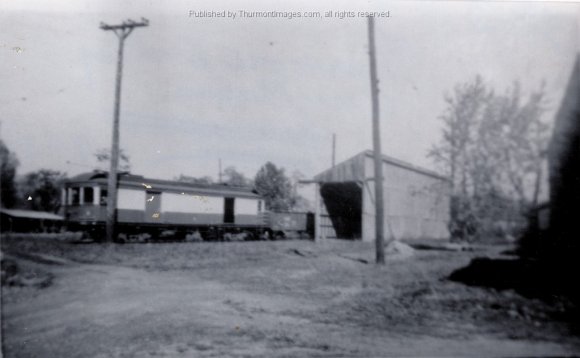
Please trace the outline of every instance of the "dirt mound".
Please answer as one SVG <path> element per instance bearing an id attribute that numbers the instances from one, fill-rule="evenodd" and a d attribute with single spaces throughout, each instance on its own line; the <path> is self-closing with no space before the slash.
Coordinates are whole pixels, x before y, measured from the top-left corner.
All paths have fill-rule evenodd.
<path id="1" fill-rule="evenodd" d="M 53 278 L 52 274 L 43 270 L 35 269 L 21 265 L 16 258 L 8 257 L 4 254 L 0 254 L 1 278 L 1 286 L 23 286 L 44 288 L 49 286 L 52 282 Z"/>
<path id="2" fill-rule="evenodd" d="M 0 252 L 1 272 L 1 284 L 4 285 L 8 284 L 18 273 L 18 267 L 15 261 L 8 259 Z"/>
<path id="3" fill-rule="evenodd" d="M 317 257 L 317 255 L 311 251 L 305 250 L 301 250 L 294 248 L 292 249 L 288 249 L 287 252 L 293 254 L 303 257 Z"/>
<path id="4" fill-rule="evenodd" d="M 451 251 L 458 252 L 463 251 L 474 251 L 477 249 L 471 245 L 467 243 L 454 243 L 444 242 L 442 243 L 437 242 L 433 243 L 414 243 L 410 245 L 415 249 L 420 250 L 428 250 Z"/>
<path id="5" fill-rule="evenodd" d="M 410 246 L 400 241 L 395 240 L 389 243 L 385 248 L 385 255 L 390 259 L 397 259 L 397 260 L 409 258 L 414 255 L 414 249 Z"/>

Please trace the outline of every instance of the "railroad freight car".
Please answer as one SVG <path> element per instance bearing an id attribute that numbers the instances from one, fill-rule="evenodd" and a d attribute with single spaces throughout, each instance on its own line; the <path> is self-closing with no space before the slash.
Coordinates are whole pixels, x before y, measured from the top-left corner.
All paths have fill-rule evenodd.
<path id="1" fill-rule="evenodd" d="M 224 184 L 191 184 L 182 182 L 152 179 L 130 174 L 120 174 L 118 182 L 117 223 L 117 239 L 121 241 L 130 240 L 144 241 L 167 238 L 182 240 L 248 240 L 260 238 L 267 229 L 267 222 L 263 198 L 250 188 L 229 186 Z M 63 212 L 69 231 L 83 231 L 98 239 L 104 237 L 106 217 L 107 189 L 107 172 L 93 172 L 79 175 L 65 181 L 62 191 Z"/>
<path id="2" fill-rule="evenodd" d="M 314 236 L 314 213 L 284 212 L 269 212 L 267 218 L 267 224 L 270 232 L 274 235 L 274 239 L 312 239 Z"/>

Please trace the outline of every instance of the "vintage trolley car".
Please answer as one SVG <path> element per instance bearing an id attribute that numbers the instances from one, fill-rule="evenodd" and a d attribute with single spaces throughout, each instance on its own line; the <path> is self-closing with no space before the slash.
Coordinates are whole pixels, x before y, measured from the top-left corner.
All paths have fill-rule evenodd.
<path id="1" fill-rule="evenodd" d="M 119 175 L 118 186 L 117 221 L 118 240 L 151 240 L 164 238 L 202 240 L 240 240 L 257 239 L 267 232 L 267 216 L 265 212 L 263 198 L 250 188 L 229 186 L 225 184 L 212 184 L 204 185 L 165 180 L 149 179 L 141 176 L 125 173 Z M 86 232 L 97 239 L 104 237 L 107 196 L 107 172 L 93 172 L 79 175 L 68 180 L 64 184 L 62 191 L 63 214 L 69 230 Z"/>

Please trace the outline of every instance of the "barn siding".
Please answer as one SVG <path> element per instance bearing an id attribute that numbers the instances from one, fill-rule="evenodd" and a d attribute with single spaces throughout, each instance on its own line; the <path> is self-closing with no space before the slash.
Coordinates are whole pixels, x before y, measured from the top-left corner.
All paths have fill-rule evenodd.
<path id="1" fill-rule="evenodd" d="M 323 183 L 334 182 L 347 182 L 351 181 L 356 182 L 364 181 L 364 176 L 365 170 L 364 165 L 364 157 L 360 154 L 353 157 L 320 174 L 315 177 L 316 181 Z"/>
<path id="2" fill-rule="evenodd" d="M 434 173 L 385 156 L 383 163 L 385 214 L 384 218 L 385 238 L 390 239 L 439 238 L 448 238 L 449 234 L 447 226 L 449 219 L 449 195 L 450 185 L 447 179 Z M 362 241 L 374 241 L 375 235 L 375 205 L 374 182 L 374 165 L 372 153 L 368 151 L 359 154 L 315 177 L 317 182 L 356 182 L 362 187 Z M 321 206 L 320 228 L 322 237 L 331 237 L 336 235 L 323 200 Z"/>
<path id="3" fill-rule="evenodd" d="M 577 254 L 580 227 L 578 223 L 578 205 L 580 199 L 580 59 L 580 53 L 576 59 L 566 90 L 555 119 L 555 123 L 548 151 L 550 194 L 549 226 L 551 231 L 550 246 L 556 247 L 561 251 L 571 252 Z"/>

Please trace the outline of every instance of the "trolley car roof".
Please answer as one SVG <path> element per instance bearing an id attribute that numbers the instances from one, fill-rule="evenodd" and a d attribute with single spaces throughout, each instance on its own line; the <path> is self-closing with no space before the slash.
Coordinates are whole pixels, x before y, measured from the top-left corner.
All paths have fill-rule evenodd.
<path id="1" fill-rule="evenodd" d="M 196 184 L 184 182 L 156 179 L 146 178 L 142 176 L 122 172 L 119 176 L 119 186 L 127 188 L 130 187 L 149 191 L 172 192 L 193 192 L 201 194 L 225 196 L 230 195 L 236 197 L 261 198 L 251 187 L 242 187 L 232 186 L 225 184 Z M 65 181 L 65 186 L 70 186 L 77 184 L 99 183 L 103 184 L 107 182 L 108 176 L 107 172 L 97 172 L 93 172 L 80 174 Z"/>

